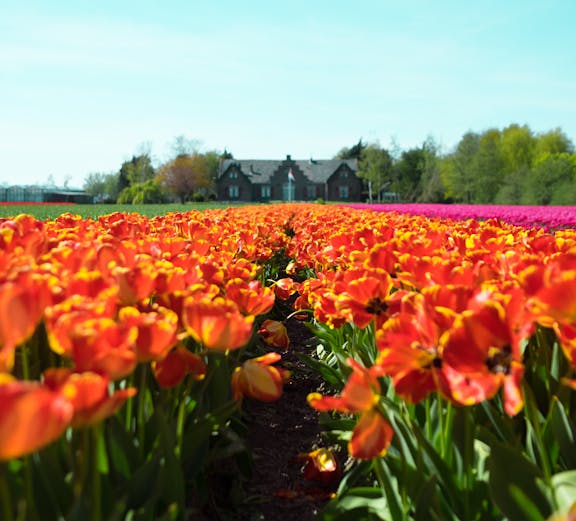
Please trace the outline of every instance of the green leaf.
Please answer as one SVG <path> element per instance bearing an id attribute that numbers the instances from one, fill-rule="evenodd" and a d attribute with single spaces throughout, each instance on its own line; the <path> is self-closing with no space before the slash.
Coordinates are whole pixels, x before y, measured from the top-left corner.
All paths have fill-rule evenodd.
<path id="1" fill-rule="evenodd" d="M 576 500 L 576 469 L 555 474 L 552 478 L 552 485 L 558 505 L 560 511 L 567 511 Z"/>
<path id="2" fill-rule="evenodd" d="M 102 423 L 93 427 L 93 441 L 96 445 L 95 447 L 96 463 L 98 470 L 101 474 L 107 475 L 109 472 L 109 468 L 108 457 L 106 447 L 106 443 L 104 435 Z"/>
<path id="3" fill-rule="evenodd" d="M 130 477 L 133 469 L 138 465 L 138 451 L 134 445 L 133 440 L 128 434 L 119 420 L 115 417 L 110 417 L 106 423 L 106 433 L 107 446 L 109 453 L 109 460 L 113 471 L 126 479 Z"/>
<path id="4" fill-rule="evenodd" d="M 305 363 L 308 367 L 317 373 L 331 386 L 340 389 L 343 385 L 344 378 L 339 371 L 323 362 L 303 353 L 296 353 L 297 358 Z"/>
<path id="5" fill-rule="evenodd" d="M 489 479 L 489 488 L 491 498 L 505 516 L 511 521 L 525 521 L 527 515 L 535 515 L 534 512 L 538 512 L 541 516 L 545 517 L 549 515 L 551 509 L 547 499 L 538 484 L 538 480 L 542 478 L 542 472 L 521 453 L 520 449 L 498 442 L 490 443 L 491 452 L 487 465 L 490 474 Z"/>
<path id="6" fill-rule="evenodd" d="M 31 475 L 33 487 L 33 491 L 32 496 L 34 500 L 33 510 L 42 514 L 43 519 L 49 520 L 56 519 L 60 516 L 62 512 L 55 497 L 51 492 L 52 479 L 47 479 L 45 471 L 35 456 L 37 455 L 27 456 L 31 469 Z M 34 457 L 34 464 L 31 463 Z M 32 506 L 27 504 L 27 507 Z"/>
<path id="7" fill-rule="evenodd" d="M 139 468 L 134 473 L 131 479 L 125 484 L 126 504 L 128 509 L 135 509 L 139 508 L 149 500 L 156 497 L 158 493 L 158 482 L 160 467 L 159 457 L 152 457 Z"/>
<path id="8" fill-rule="evenodd" d="M 521 510 L 523 515 L 522 519 L 526 521 L 545 521 L 545 519 L 542 515 L 538 509 L 534 504 L 527 496 L 524 491 L 520 489 L 514 485 L 510 485 L 510 493 L 516 502 L 517 506 Z"/>
<path id="9" fill-rule="evenodd" d="M 414 521 L 429 521 L 432 519 L 438 520 L 442 519 L 447 521 L 445 512 L 439 512 L 440 507 L 438 506 L 437 495 L 437 481 L 435 476 L 430 476 L 424 483 L 419 492 L 414 505 Z M 458 521 L 458 518 L 454 514 L 449 519 L 454 521 Z"/>
<path id="10" fill-rule="evenodd" d="M 566 468 L 576 468 L 576 452 L 574 448 L 576 441 L 574 424 L 568 416 L 561 402 L 553 396 L 550 410 L 544 430 L 544 434 L 549 434 L 549 438 L 547 442 L 553 442 L 557 444 L 559 448 L 560 456 Z"/>
<path id="11" fill-rule="evenodd" d="M 185 499 L 184 482 L 182 466 L 175 455 L 176 442 L 173 430 L 173 425 L 167 422 L 165 417 L 160 408 L 157 408 L 152 416 L 151 421 L 159 435 L 159 450 L 161 457 L 160 474 L 158 492 L 165 504 L 170 505 L 175 503 L 182 512 L 185 507 Z"/>
<path id="12" fill-rule="evenodd" d="M 387 500 L 388 506 L 392 519 L 400 519 L 403 517 L 402 502 L 398 488 L 397 481 L 393 476 L 385 460 L 381 459 L 378 461 L 374 461 L 374 465 L 381 465 L 382 473 L 381 478 Z"/>
<path id="13" fill-rule="evenodd" d="M 427 440 L 419 429 L 415 430 L 415 434 L 417 437 L 419 445 L 422 451 L 422 471 L 426 469 L 426 474 L 435 476 L 441 486 L 443 491 L 450 496 L 450 501 L 454 507 L 462 507 L 460 489 L 463 487 L 458 482 L 458 478 L 453 469 L 449 467 L 431 443 Z"/>
<path id="14" fill-rule="evenodd" d="M 511 419 L 496 408 L 493 400 L 484 400 L 480 405 L 478 412 L 482 411 L 486 416 L 492 427 L 491 431 L 498 434 L 500 441 L 506 442 L 514 444 L 516 440 L 513 424 Z M 477 422 L 480 423 L 481 418 L 477 418 Z"/>
<path id="15" fill-rule="evenodd" d="M 386 498 L 383 496 L 381 488 L 371 487 L 358 487 L 349 490 L 346 494 L 332 501 L 319 513 L 319 521 L 369 521 L 373 520 L 392 521 L 398 521 L 390 515 Z"/>
<path id="16" fill-rule="evenodd" d="M 71 488 L 66 482 L 66 469 L 62 462 L 61 454 L 59 454 L 62 443 L 58 442 L 48 446 L 37 454 L 39 461 L 35 466 L 35 470 L 39 475 L 47 492 L 58 505 L 60 512 L 64 512 L 68 511 L 73 500 L 73 494 Z"/>
<path id="17" fill-rule="evenodd" d="M 355 461 L 354 465 L 344 474 L 344 476 L 340 482 L 337 493 L 338 496 L 346 494 L 350 489 L 359 484 L 359 482 L 365 480 L 372 470 L 372 461 L 358 461 Z"/>

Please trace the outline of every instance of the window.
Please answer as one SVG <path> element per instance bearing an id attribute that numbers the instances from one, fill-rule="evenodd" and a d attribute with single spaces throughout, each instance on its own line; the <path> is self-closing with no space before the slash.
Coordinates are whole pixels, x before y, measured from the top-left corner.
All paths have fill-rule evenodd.
<path id="1" fill-rule="evenodd" d="M 341 172 L 341 173 L 340 177 L 343 178 L 348 178 L 349 174 L 348 170 L 347 169 L 343 169 Z"/>
<path id="2" fill-rule="evenodd" d="M 307 193 L 307 198 L 308 200 L 312 200 L 316 198 L 317 197 L 317 193 L 316 186 L 314 185 L 307 185 L 306 189 Z"/>
<path id="3" fill-rule="evenodd" d="M 348 199 L 349 197 L 349 186 L 347 185 L 341 185 L 338 187 L 339 193 L 339 199 Z"/>
<path id="4" fill-rule="evenodd" d="M 262 185 L 261 188 L 261 198 L 265 199 L 269 199 L 271 196 L 271 189 L 270 185 Z"/>
<path id="5" fill-rule="evenodd" d="M 238 172 L 234 170 L 229 173 L 229 178 L 232 179 L 237 179 L 238 177 Z"/>
<path id="6" fill-rule="evenodd" d="M 229 185 L 229 187 L 228 194 L 230 199 L 238 198 L 239 196 L 239 186 L 235 185 Z"/>

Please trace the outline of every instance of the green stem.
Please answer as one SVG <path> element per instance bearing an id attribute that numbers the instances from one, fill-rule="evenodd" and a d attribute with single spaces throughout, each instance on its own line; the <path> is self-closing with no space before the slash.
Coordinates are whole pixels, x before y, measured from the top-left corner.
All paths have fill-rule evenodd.
<path id="1" fill-rule="evenodd" d="M 525 402 L 525 414 L 526 422 L 531 424 L 538 446 L 538 453 L 540 457 L 541 468 L 544 475 L 543 478 L 546 485 L 551 492 L 552 505 L 554 510 L 558 510 L 558 504 L 554 488 L 552 484 L 552 471 L 548 453 L 543 442 L 541 427 L 538 416 L 539 414 L 538 408 L 535 402 L 535 398 L 530 387 L 524 382 L 523 387 L 523 391 Z"/>
<path id="2" fill-rule="evenodd" d="M 446 453 L 446 434 L 445 419 L 442 408 L 442 402 L 443 404 L 442 398 L 438 395 L 436 395 L 436 400 L 438 419 L 439 424 L 440 440 L 440 453 L 443 459 Z"/>
<path id="3" fill-rule="evenodd" d="M 473 488 L 474 474 L 474 417 L 471 409 L 469 406 L 464 408 L 463 412 L 464 416 L 464 442 L 463 465 L 465 474 L 464 477 L 464 521 L 467 521 L 471 519 L 470 512 L 470 495 Z"/>
<path id="4" fill-rule="evenodd" d="M 22 369 L 22 374 L 23 380 L 30 380 L 30 363 L 28 353 L 29 346 L 29 342 L 25 342 L 20 348 L 21 359 Z"/>
<path id="5" fill-rule="evenodd" d="M 125 410 L 125 431 L 130 434 L 133 424 L 133 409 L 135 397 L 132 397 L 127 400 Z M 133 387 L 134 381 L 134 371 L 129 376 L 126 382 L 126 387 L 128 388 Z"/>
<path id="6" fill-rule="evenodd" d="M 140 369 L 140 381 L 138 391 L 137 429 L 139 446 L 142 454 L 144 453 L 145 430 L 146 416 L 146 402 L 147 380 L 148 375 L 147 370 L 148 364 L 141 364 Z"/>
<path id="7" fill-rule="evenodd" d="M 446 400 L 446 405 L 445 414 L 441 414 L 444 412 L 441 410 L 439 410 L 439 414 L 446 417 L 445 418 L 442 439 L 444 440 L 444 444 L 442 452 L 444 460 L 450 465 L 452 458 L 452 439 L 453 427 L 454 409 L 453 404 Z M 440 406 L 443 400 L 441 399 Z"/>
<path id="8" fill-rule="evenodd" d="M 178 459 L 180 459 L 181 455 L 183 439 L 183 435 L 186 406 L 186 401 L 185 397 L 182 397 L 179 404 L 178 411 L 176 427 L 176 443 L 175 454 Z"/>
<path id="9" fill-rule="evenodd" d="M 26 504 L 27 516 L 27 520 L 32 521 L 38 519 L 38 514 L 35 507 L 36 504 L 34 496 L 33 483 L 32 469 L 32 465 L 31 456 L 29 455 L 24 457 L 24 470 L 25 488 Z"/>
<path id="10" fill-rule="evenodd" d="M 73 484 L 72 486 L 74 497 L 77 501 L 81 497 L 87 478 L 87 470 L 89 461 L 90 449 L 89 429 L 77 429 L 73 431 L 72 443 L 74 456 L 73 475 Z"/>
<path id="11" fill-rule="evenodd" d="M 99 465 L 99 457 L 98 453 L 99 437 L 101 433 L 100 426 L 94 426 L 89 431 L 91 436 L 90 445 L 90 469 L 92 474 L 91 499 L 91 521 L 101 521 L 102 517 L 102 510 L 101 499 L 102 493 L 101 488 L 101 475 Z"/>
<path id="12" fill-rule="evenodd" d="M 428 441 L 432 442 L 432 428 L 431 405 L 431 400 L 432 400 L 430 395 L 427 395 L 424 402 L 425 412 L 425 434 Z"/>
<path id="13" fill-rule="evenodd" d="M 400 505 L 397 499 L 397 495 L 395 492 L 384 468 L 384 463 L 382 458 L 374 458 L 372 461 L 372 465 L 378 482 L 383 494 L 387 501 L 393 519 L 406 521 L 409 508 L 405 491 L 405 487 L 400 487 L 402 505 Z"/>
<path id="14" fill-rule="evenodd" d="M 13 514 L 13 508 L 11 494 L 7 478 L 7 473 L 8 471 L 6 463 L 0 463 L 0 501 L 2 516 L 3 521 L 11 521 L 14 519 Z"/>

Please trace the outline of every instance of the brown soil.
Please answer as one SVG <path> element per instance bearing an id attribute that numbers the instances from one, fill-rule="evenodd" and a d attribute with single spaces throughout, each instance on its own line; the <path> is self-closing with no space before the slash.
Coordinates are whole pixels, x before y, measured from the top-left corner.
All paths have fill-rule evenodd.
<path id="1" fill-rule="evenodd" d="M 281 365 L 292 372 L 291 381 L 285 385 L 283 396 L 279 401 L 271 403 L 248 401 L 244 404 L 248 435 L 247 442 L 254 459 L 253 477 L 247 485 L 247 496 L 249 500 L 238 515 L 238 521 L 307 521 L 316 519 L 316 514 L 327 501 L 331 491 L 305 479 L 302 473 L 303 462 L 297 455 L 309 452 L 322 445 L 321 432 L 317 412 L 308 405 L 306 400 L 308 393 L 320 390 L 322 379 L 297 358 L 296 353 L 311 353 L 313 336 L 302 322 L 290 318 L 286 323 L 290 340 L 290 347 L 282 353 Z"/>

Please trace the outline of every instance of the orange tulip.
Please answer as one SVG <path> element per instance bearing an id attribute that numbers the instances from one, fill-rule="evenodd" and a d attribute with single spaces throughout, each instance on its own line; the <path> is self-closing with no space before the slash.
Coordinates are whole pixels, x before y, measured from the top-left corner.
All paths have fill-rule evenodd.
<path id="1" fill-rule="evenodd" d="M 104 317 L 111 318 L 116 315 L 117 304 L 116 300 L 117 294 L 116 289 L 111 288 L 101 293 L 97 299 L 78 294 L 72 295 L 61 302 L 47 308 L 44 313 L 45 321 L 50 347 L 53 351 L 61 355 L 72 356 L 72 341 L 69 332 L 75 325 L 91 318 L 100 318 Z"/>
<path id="2" fill-rule="evenodd" d="M 286 328 L 282 322 L 273 320 L 264 320 L 258 332 L 261 336 L 266 344 L 276 347 L 287 349 L 289 345 L 289 339 Z"/>
<path id="3" fill-rule="evenodd" d="M 302 471 L 305 478 L 322 483 L 323 485 L 336 486 L 341 476 L 341 468 L 338 460 L 334 454 L 330 449 L 321 448 L 307 453 L 299 454 L 297 459 L 305 461 Z"/>
<path id="4" fill-rule="evenodd" d="M 236 303 L 243 314 L 250 315 L 259 315 L 267 313 L 272 309 L 275 299 L 275 295 L 271 288 L 264 286 L 257 280 L 246 282 L 241 279 L 236 278 L 228 282 L 225 290 L 227 298 Z"/>
<path id="5" fill-rule="evenodd" d="M 105 374 L 113 380 L 122 378 L 130 374 L 136 366 L 137 359 L 134 347 L 137 339 L 138 330 L 134 325 L 119 323 L 109 317 L 96 317 L 86 318 L 80 314 L 62 315 L 56 322 L 56 329 L 49 334 L 49 340 L 53 349 L 67 356 L 73 360 L 76 370 L 80 372 L 91 371 Z"/>
<path id="6" fill-rule="evenodd" d="M 11 219 L 7 219 L 0 223 L 0 250 L 11 253 L 17 251 L 36 257 L 42 254 L 46 247 L 47 239 L 44 228 L 44 223 L 32 216 L 27 214 L 21 214 Z"/>
<path id="7" fill-rule="evenodd" d="M 388 301 L 393 285 L 391 277 L 386 273 L 373 274 L 365 270 L 350 270 L 344 275 L 343 280 L 338 283 L 336 289 L 338 296 L 336 303 L 336 307 L 346 318 L 349 322 L 353 322 L 358 328 L 364 328 L 374 321 L 376 328 L 380 327 L 389 316 L 389 308 Z"/>
<path id="8" fill-rule="evenodd" d="M 136 388 L 129 388 L 115 391 L 110 395 L 109 388 L 109 378 L 93 372 L 75 373 L 68 369 L 61 368 L 47 370 L 44 375 L 46 385 L 52 389 L 59 392 L 72 404 L 74 412 L 71 423 L 72 427 L 84 427 L 98 423 L 115 413 L 124 403 L 128 399 L 136 394 Z"/>
<path id="9" fill-rule="evenodd" d="M 112 274 L 119 289 L 119 298 L 122 304 L 131 305 L 149 297 L 154 288 L 156 273 L 151 261 L 146 262 L 142 260 L 132 268 L 121 266 L 115 266 L 112 270 Z"/>
<path id="10" fill-rule="evenodd" d="M 347 358 L 347 363 L 353 369 L 340 396 L 323 396 L 318 393 L 311 393 L 308 397 L 308 401 L 314 409 L 321 411 L 337 410 L 341 412 L 352 413 L 362 412 L 371 409 L 378 403 L 381 389 L 378 379 L 377 367 L 367 369 L 351 358 Z"/>
<path id="11" fill-rule="evenodd" d="M 380 353 L 377 362 L 383 373 L 391 376 L 396 393 L 410 403 L 418 403 L 433 391 L 438 391 L 445 395 L 445 380 L 441 355 L 442 347 L 442 331 L 429 313 L 425 313 L 423 308 L 416 313 L 402 312 L 390 319 L 376 334 L 376 341 Z"/>
<path id="12" fill-rule="evenodd" d="M 390 425 L 378 410 L 371 409 L 363 412 L 353 430 L 351 439 L 349 443 L 349 449 L 350 453 L 354 458 L 364 460 L 384 456 L 387 452 L 393 436 L 393 431 Z"/>
<path id="13" fill-rule="evenodd" d="M 528 296 L 527 305 L 537 322 L 546 327 L 553 327 L 554 323 L 571 324 L 576 321 L 576 254 L 572 252 L 555 258 L 551 261 L 528 266 L 520 274 L 520 281 Z"/>
<path id="14" fill-rule="evenodd" d="M 20 457 L 33 452 L 54 441 L 61 436 L 71 421 L 73 414 L 73 406 L 64 396 L 37 382 L 23 381 L 1 379 L 5 382 L 0 384 L 0 460 L 7 460 Z"/>
<path id="15" fill-rule="evenodd" d="M 522 409 L 524 403 L 521 385 L 524 372 L 521 342 L 529 337 L 533 328 L 531 322 L 527 320 L 521 292 L 512 295 L 504 295 L 492 294 L 489 300 L 481 302 L 473 309 L 464 311 L 456 321 L 453 329 L 450 333 L 443 352 L 443 358 L 447 365 L 444 369 L 450 383 L 451 396 L 458 404 L 471 405 L 492 398 L 502 387 L 505 413 L 513 417 Z"/>
<path id="16" fill-rule="evenodd" d="M 14 349 L 29 338 L 34 332 L 42 317 L 43 310 L 49 301 L 48 281 L 46 278 L 25 270 L 9 280 L 0 281 L 0 372 L 4 371 L 8 372 L 12 370 L 14 359 Z"/>
<path id="17" fill-rule="evenodd" d="M 196 354 L 192 353 L 181 344 L 179 344 L 162 359 L 152 363 L 152 367 L 154 375 L 160 387 L 165 388 L 170 388 L 179 384 L 187 375 L 191 375 L 196 380 L 200 380 L 204 378 L 206 373 L 206 365 L 202 358 Z"/>
<path id="18" fill-rule="evenodd" d="M 346 360 L 353 370 L 340 396 L 323 396 L 318 393 L 311 393 L 308 397 L 309 404 L 318 411 L 326 411 L 335 410 L 347 413 L 360 413 L 360 417 L 353 431 L 348 447 L 351 456 L 357 459 L 369 459 L 386 454 L 394 432 L 378 408 L 381 389 L 378 379 L 381 370 L 377 366 L 367 369 L 351 358 Z"/>
<path id="19" fill-rule="evenodd" d="M 232 376 L 232 385 L 234 398 L 240 400 L 243 396 L 267 402 L 278 400 L 281 396 L 284 382 L 288 380 L 290 373 L 286 370 L 270 365 L 280 360 L 281 356 L 277 353 L 270 353 L 253 359 L 246 360 L 241 367 L 237 367 Z"/>
<path id="20" fill-rule="evenodd" d="M 185 300 L 183 312 L 184 322 L 187 332 L 198 342 L 207 348 L 219 351 L 224 351 L 237 349 L 245 345 L 250 339 L 252 332 L 253 316 L 245 316 L 241 314 L 237 306 L 232 302 L 219 297 L 213 299 L 190 297 Z"/>
<path id="21" fill-rule="evenodd" d="M 125 307 L 120 310 L 119 317 L 123 323 L 135 326 L 138 332 L 135 347 L 136 354 L 139 362 L 146 362 L 163 358 L 176 342 L 176 333 L 178 325 L 178 317 L 175 312 L 166 308 L 159 307 L 148 313 L 144 313 L 133 307 Z"/>
<path id="22" fill-rule="evenodd" d="M 276 281 L 273 286 L 273 289 L 277 297 L 283 300 L 286 300 L 297 291 L 299 287 L 299 283 L 295 282 L 292 278 L 283 278 Z"/>

